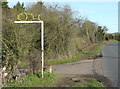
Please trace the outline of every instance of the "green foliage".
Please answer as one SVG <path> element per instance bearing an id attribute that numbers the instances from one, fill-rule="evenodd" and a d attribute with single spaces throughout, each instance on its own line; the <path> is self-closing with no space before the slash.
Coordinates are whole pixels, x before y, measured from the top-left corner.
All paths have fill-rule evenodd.
<path id="1" fill-rule="evenodd" d="M 19 2 L 14 6 L 14 10 L 18 12 L 23 12 L 25 10 L 24 3 L 20 4 L 20 2 Z"/>
<path id="2" fill-rule="evenodd" d="M 98 26 L 97 30 L 98 29 L 95 34 L 96 40 L 97 41 L 101 41 L 105 40 L 105 34 L 108 29 L 106 28 L 108 27 L 103 26 L 105 27 L 99 26 Z"/>
<path id="3" fill-rule="evenodd" d="M 32 37 L 31 37 L 32 35 L 30 34 L 26 35 L 26 32 L 29 33 L 27 29 L 23 29 L 25 28 L 23 27 L 27 25 L 21 25 L 23 26 L 19 25 L 21 26 L 17 25 L 16 27 L 16 25 L 12 23 L 10 24 L 7 20 L 5 21 L 7 21 L 6 24 L 3 24 L 3 30 L 4 28 L 3 33 L 3 61 L 8 61 L 9 63 L 5 65 L 7 66 L 11 69 L 10 70 L 13 70 L 13 67 L 16 68 L 18 64 L 21 59 L 26 57 L 27 55 L 28 57 L 29 51 L 32 49 L 30 49 L 32 46 Z M 10 27 L 11 29 L 8 31 L 8 30 Z M 9 23 L 9 25 L 7 24 Z M 15 65 L 16 67 L 14 67 Z M 10 67 L 11 65 L 11 68 Z"/>
<path id="4" fill-rule="evenodd" d="M 4 9 L 8 9 L 9 8 L 8 3 L 9 2 L 2 2 L 2 8 Z"/>
<path id="5" fill-rule="evenodd" d="M 83 52 L 80 52 L 78 53 L 73 57 L 69 59 L 65 59 L 55 60 L 49 60 L 45 61 L 45 65 L 53 65 L 62 64 L 66 63 L 73 62 L 80 60 L 80 59 L 83 55 L 89 51 L 89 49 L 96 45 L 97 44 L 92 44 L 92 45 L 84 49 Z M 93 50 L 96 51 L 96 50 L 97 49 Z M 94 56 L 95 56 L 95 55 L 94 54 Z"/>
<path id="6" fill-rule="evenodd" d="M 84 82 L 79 83 L 73 83 L 75 84 L 71 87 L 86 87 L 90 89 L 96 89 L 96 87 L 97 87 L 101 88 L 99 87 L 103 88 L 104 87 L 103 84 L 94 79 L 86 79 L 82 80 Z"/>
<path id="7" fill-rule="evenodd" d="M 105 35 L 105 39 L 108 40 L 115 40 L 120 41 L 120 33 L 108 33 L 106 34 Z"/>
<path id="8" fill-rule="evenodd" d="M 114 38 L 113 34 L 106 34 L 105 36 L 105 40 L 110 40 L 114 39 Z"/>
<path id="9" fill-rule="evenodd" d="M 120 33 L 114 33 L 113 36 L 114 34 L 114 39 L 118 41 L 120 41 Z"/>
<path id="10" fill-rule="evenodd" d="M 21 82 L 14 81 L 13 83 L 10 83 L 6 86 L 9 87 L 48 87 L 55 82 L 53 81 L 58 78 L 58 75 L 52 74 L 53 73 L 44 72 L 44 79 L 41 78 L 41 72 L 38 72 L 38 73 L 25 76 L 23 81 Z"/>
<path id="11" fill-rule="evenodd" d="M 83 24 L 83 26 L 82 24 L 83 30 L 84 30 L 89 42 L 93 43 L 94 41 L 95 43 L 95 38 L 94 34 L 95 36 L 95 32 L 97 28 L 97 27 L 96 23 L 94 23 L 90 21 L 86 20 Z"/>
<path id="12" fill-rule="evenodd" d="M 2 40 L 3 47 L 2 52 L 3 50 L 3 65 L 6 66 L 8 71 L 10 70 L 13 71 L 17 68 L 24 67 L 30 67 L 29 64 L 34 60 L 41 60 L 41 32 L 40 25 L 38 24 L 15 24 L 14 21 L 17 20 L 17 15 L 22 12 L 24 11 L 32 13 L 35 15 L 35 21 L 40 13 L 41 17 L 40 19 L 44 21 L 44 45 L 45 49 L 44 51 L 45 56 L 45 60 L 51 61 L 52 59 L 56 59 L 54 64 L 62 63 L 73 62 L 77 60 L 83 55 L 80 51 L 85 50 L 83 49 L 96 41 L 102 41 L 104 38 L 105 33 L 106 29 L 105 27 L 101 28 L 96 25 L 96 23 L 94 23 L 88 20 L 84 20 L 83 18 L 74 18 L 73 15 L 74 14 L 70 7 L 67 5 L 63 6 L 53 5 L 52 6 L 46 5 L 42 2 L 38 2 L 26 8 L 24 7 L 24 3 L 20 4 L 20 2 L 18 2 L 14 7 L 3 11 L 3 42 Z M 4 3 L 4 7 L 8 8 L 7 7 L 7 3 Z M 66 59 L 64 60 L 58 60 L 60 59 Z M 27 61 L 28 63 L 25 62 Z"/>
<path id="13" fill-rule="evenodd" d="M 83 52 L 80 52 L 78 53 L 73 57 L 69 59 L 65 59 L 55 60 L 49 60 L 45 61 L 45 65 L 54 65 L 67 63 L 71 62 L 75 62 L 81 59 L 81 57 L 85 54 L 86 56 L 85 52 L 86 53 L 91 50 L 89 49 L 95 46 L 96 46 L 96 50 L 95 48 L 91 53 L 92 54 L 88 56 L 93 57 L 95 57 L 97 54 L 101 52 L 101 49 L 105 44 L 117 42 L 118 41 L 112 40 L 110 41 L 108 41 L 95 43 L 91 45 L 90 46 L 83 49 Z"/>
<path id="14" fill-rule="evenodd" d="M 19 61 L 18 64 L 18 68 L 24 68 L 28 66 L 30 64 L 28 62 L 24 61 Z"/>

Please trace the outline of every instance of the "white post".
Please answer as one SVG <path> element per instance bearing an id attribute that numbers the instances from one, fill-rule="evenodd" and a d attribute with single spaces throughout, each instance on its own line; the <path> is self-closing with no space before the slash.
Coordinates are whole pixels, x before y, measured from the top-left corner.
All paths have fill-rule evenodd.
<path id="1" fill-rule="evenodd" d="M 42 56 L 42 71 L 41 69 L 42 73 L 42 80 L 44 77 L 44 25 L 43 21 L 15 21 L 15 23 L 41 23 L 41 44 Z"/>
<path id="2" fill-rule="evenodd" d="M 44 23 L 42 21 L 41 26 L 41 44 L 42 56 L 42 78 L 44 78 Z"/>

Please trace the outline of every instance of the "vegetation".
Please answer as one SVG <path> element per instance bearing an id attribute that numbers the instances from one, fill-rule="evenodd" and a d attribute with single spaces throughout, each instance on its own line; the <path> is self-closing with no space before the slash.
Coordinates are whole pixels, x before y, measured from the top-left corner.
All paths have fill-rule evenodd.
<path id="1" fill-rule="evenodd" d="M 60 76 L 53 74 L 45 72 L 45 78 L 43 80 L 40 78 L 41 74 L 41 72 L 39 72 L 35 74 L 27 75 L 25 76 L 23 81 L 22 82 L 14 81 L 13 82 L 8 84 L 7 87 L 50 87 L 54 85 L 58 78 L 59 80 Z M 71 86 L 64 86 L 67 87 L 87 87 L 93 89 L 95 88 L 96 89 L 96 87 L 104 87 L 104 85 L 96 80 L 96 79 L 87 78 L 85 79 L 86 78 L 81 78 L 81 82 L 75 83 Z"/>
<path id="2" fill-rule="evenodd" d="M 62 64 L 66 63 L 73 62 L 80 60 L 82 56 L 90 50 L 90 48 L 91 48 L 97 44 L 92 44 L 92 45 L 86 48 L 81 52 L 80 52 L 74 56 L 74 57 L 70 59 L 66 59 L 54 60 L 49 60 L 45 61 L 46 66 L 47 65 L 51 65 Z"/>
<path id="3" fill-rule="evenodd" d="M 3 11 L 2 14 L 3 19 L 2 20 L 2 30 L 2 43 L 3 47 L 2 50 L 3 56 L 2 54 L 3 65 L 8 69 L 5 71 L 11 71 L 11 76 L 15 75 L 16 68 L 17 69 L 22 68 L 37 69 L 36 73 L 37 72 L 42 68 L 38 67 L 41 65 L 41 36 L 41 32 L 39 24 L 14 24 L 14 20 L 18 20 L 16 16 L 22 12 L 29 12 L 34 14 L 36 20 L 36 15 L 41 15 L 41 20 L 45 21 L 44 22 L 45 29 L 44 30 L 44 38 L 45 56 L 46 64 L 50 65 L 53 64 L 58 64 L 70 62 L 73 62 L 80 59 L 80 57 L 84 54 L 81 52 L 85 52 L 88 51 L 90 47 L 98 42 L 103 42 L 101 41 L 113 39 L 119 40 L 120 37 L 119 34 L 114 34 L 114 38 L 110 38 L 108 34 L 106 34 L 107 29 L 108 28 L 104 26 L 100 26 L 93 22 L 87 19 L 82 17 L 78 18 L 76 18 L 72 15 L 74 14 L 69 5 L 62 6 L 54 5 L 46 5 L 42 2 L 38 2 L 28 7 L 25 7 L 23 2 L 22 4 L 18 2 L 13 8 L 9 7 L 7 2 L 1 2 Z M 64 59 L 65 60 L 60 60 L 60 59 Z M 35 73 L 34 71 L 31 73 Z M 89 47 L 87 46 L 92 45 Z"/>
<path id="4" fill-rule="evenodd" d="M 59 79 L 59 76 L 51 73 L 44 72 L 45 76 L 46 77 L 44 79 L 41 79 L 40 75 L 41 77 L 41 72 L 39 72 L 35 74 L 27 75 L 25 76 L 23 81 L 22 82 L 14 81 L 13 82 L 8 84 L 7 87 L 48 87 L 53 86 L 51 85 L 55 83 L 54 82 L 58 77 Z"/>
<path id="5" fill-rule="evenodd" d="M 96 87 L 99 88 L 97 87 L 102 88 L 104 88 L 103 84 L 94 79 L 83 79 L 81 83 L 76 83 L 72 86 L 70 87 L 86 87 L 90 89 L 96 89 Z"/>
<path id="6" fill-rule="evenodd" d="M 105 35 L 105 37 L 106 40 L 114 40 L 112 39 L 119 41 L 120 41 L 120 33 L 113 33 L 109 34 L 111 33 Z"/>
<path id="7" fill-rule="evenodd" d="M 108 40 L 110 41 L 105 41 L 97 43 L 99 45 L 96 45 L 96 48 L 95 48 L 90 56 L 91 58 L 92 56 L 92 58 L 96 56 L 96 55 L 101 53 L 101 50 L 105 44 L 119 42 L 115 40 Z"/>
<path id="8" fill-rule="evenodd" d="M 103 42 L 95 43 L 88 47 L 84 48 L 82 52 L 80 52 L 74 56 L 74 57 L 70 59 L 66 59 L 54 60 L 49 60 L 45 61 L 45 65 L 53 65 L 62 64 L 66 63 L 73 62 L 80 60 L 81 60 L 81 57 L 87 54 L 84 54 L 88 52 L 89 52 L 91 48 L 95 46 L 95 50 L 94 48 L 89 56 L 92 58 L 93 58 L 98 54 L 100 54 L 101 50 L 101 49 L 105 44 L 109 43 L 118 42 L 116 40 L 112 40 L 110 41 L 106 42 L 108 41 Z"/>

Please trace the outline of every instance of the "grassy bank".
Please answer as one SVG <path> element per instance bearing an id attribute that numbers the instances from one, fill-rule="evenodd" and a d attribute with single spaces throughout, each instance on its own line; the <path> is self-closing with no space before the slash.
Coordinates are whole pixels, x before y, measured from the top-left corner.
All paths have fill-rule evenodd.
<path id="1" fill-rule="evenodd" d="M 49 60 L 45 61 L 45 65 L 53 65 L 62 64 L 66 63 L 73 62 L 80 60 L 81 56 L 85 55 L 83 54 L 89 51 L 89 49 L 96 45 L 97 44 L 93 44 L 88 47 L 84 49 L 83 50 L 83 51 L 78 53 L 77 55 L 70 59 L 66 59 L 54 60 Z"/>
<path id="2" fill-rule="evenodd" d="M 111 43 L 115 43 L 119 41 L 113 40 L 109 40 L 111 41 L 106 41 L 99 43 L 98 44 L 96 48 L 92 53 L 91 57 L 94 56 L 95 56 L 99 53 L 100 53 L 104 45 Z"/>
<path id="3" fill-rule="evenodd" d="M 25 76 L 22 82 L 15 81 L 11 83 L 8 84 L 7 87 L 48 87 L 53 85 L 55 80 L 59 78 L 59 76 L 54 74 L 45 72 L 44 75 L 45 78 L 43 79 L 41 79 L 41 72 L 39 72 L 35 74 L 27 75 Z"/>
<path id="4" fill-rule="evenodd" d="M 106 41 L 99 43 L 98 44 L 95 50 L 92 52 L 91 57 L 93 57 L 97 55 L 99 53 L 100 53 L 104 45 L 106 44 L 118 42 L 119 41 L 113 40 L 109 40 L 111 41 Z"/>
<path id="5" fill-rule="evenodd" d="M 7 84 L 7 87 L 14 87 L 16 89 L 16 88 L 19 89 L 16 87 L 26 87 L 25 89 L 29 89 L 27 87 L 54 87 L 52 86 L 58 87 L 57 84 L 58 82 L 59 84 L 58 79 L 59 81 L 62 77 L 59 75 L 54 74 L 45 72 L 45 78 L 43 79 L 40 78 L 41 74 L 41 72 L 39 72 L 35 74 L 27 75 L 25 76 L 23 81 L 21 82 L 15 81 L 11 83 Z M 91 78 L 82 78 L 81 77 L 80 82 L 72 82 L 72 84 L 67 84 L 69 83 L 63 84 L 65 85 L 60 87 L 88 87 L 92 89 L 95 87 L 104 87 L 104 85 L 100 82 L 95 79 Z M 64 80 L 61 80 L 62 83 L 64 83 Z M 70 80 L 68 81 L 72 81 L 74 80 Z"/>
<path id="6" fill-rule="evenodd" d="M 83 82 L 74 83 L 71 87 L 88 87 L 90 89 L 95 89 L 93 88 L 97 89 L 94 87 L 104 87 L 102 83 L 99 82 L 95 79 L 84 79 L 80 80 Z"/>
<path id="7" fill-rule="evenodd" d="M 27 75 L 25 76 L 22 82 L 14 81 L 13 82 L 8 84 L 7 87 L 49 87 L 54 85 L 56 81 L 57 80 L 61 77 L 59 76 L 58 75 L 46 72 L 44 73 L 45 77 L 44 79 L 41 79 L 41 72 L 38 73 L 29 75 Z M 70 62 L 74 62 L 82 59 L 80 58 L 84 55 L 87 55 L 84 53 L 90 52 L 88 51 L 92 51 L 90 49 L 95 46 L 95 48 L 90 55 L 92 57 L 93 57 L 98 54 L 103 46 L 104 45 L 109 43 L 118 42 L 116 41 L 104 41 L 106 42 L 96 43 L 91 45 L 83 50 L 84 51 L 77 54 L 77 55 L 70 59 L 60 60 L 52 60 L 46 61 L 46 64 L 49 65 L 61 64 Z M 74 83 L 72 86 L 69 87 L 91 87 L 89 88 L 98 87 L 104 87 L 103 84 L 94 79 L 84 79 L 84 77 L 81 81 L 83 82 Z"/>
<path id="8" fill-rule="evenodd" d="M 92 44 L 84 49 L 83 48 L 83 52 L 79 52 L 77 55 L 70 59 L 66 59 L 56 60 L 49 60 L 45 61 L 45 65 L 53 65 L 62 64 L 66 63 L 73 62 L 80 60 L 83 55 L 87 55 L 85 53 L 89 52 L 92 47 L 96 46 L 94 50 L 92 50 L 92 54 L 91 52 L 90 57 L 94 57 L 95 56 L 100 52 L 102 47 L 103 47 L 103 45 L 110 43 L 118 42 L 116 40 L 112 40 L 110 41 L 106 41 Z"/>

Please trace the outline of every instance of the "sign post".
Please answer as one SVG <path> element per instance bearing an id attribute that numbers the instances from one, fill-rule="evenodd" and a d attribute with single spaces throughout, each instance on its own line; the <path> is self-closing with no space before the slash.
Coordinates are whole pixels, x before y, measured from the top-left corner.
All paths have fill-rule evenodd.
<path id="1" fill-rule="evenodd" d="M 42 80 L 44 77 L 44 22 L 42 21 L 16 21 L 13 23 L 41 23 L 41 48 L 42 52 L 41 57 L 42 55 L 42 61 L 41 59 L 42 62 L 42 66 L 41 64 L 42 68 L 41 70 L 42 74 Z"/>

